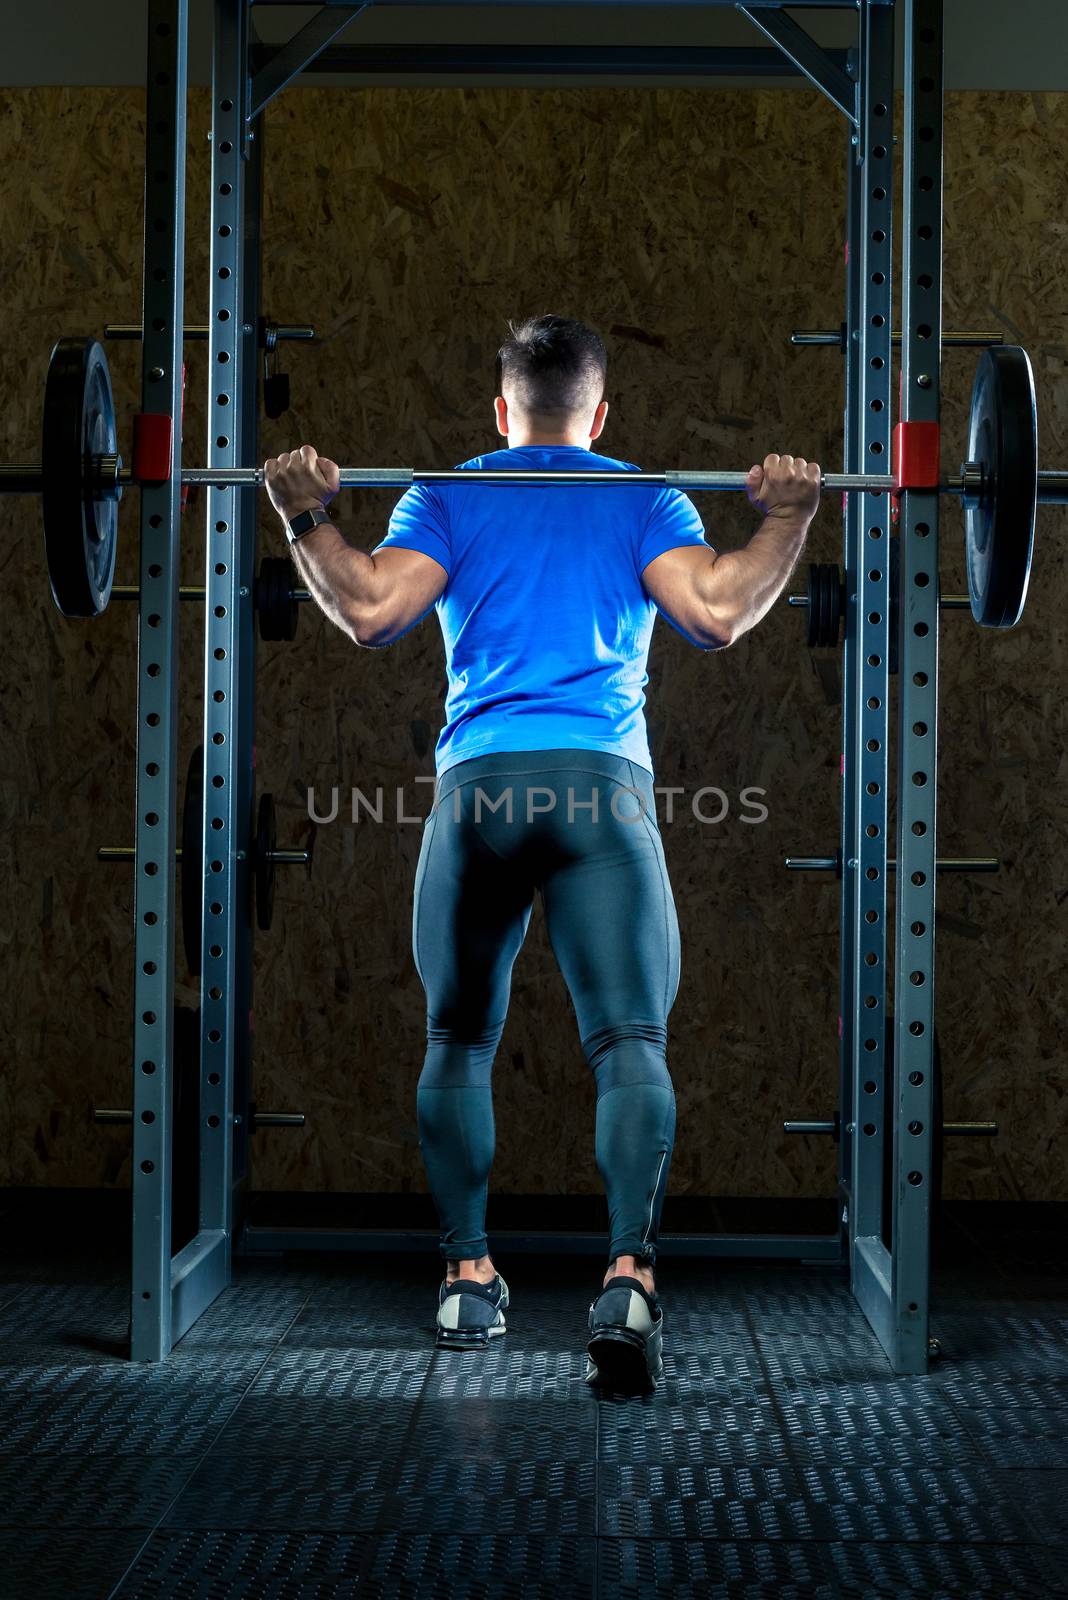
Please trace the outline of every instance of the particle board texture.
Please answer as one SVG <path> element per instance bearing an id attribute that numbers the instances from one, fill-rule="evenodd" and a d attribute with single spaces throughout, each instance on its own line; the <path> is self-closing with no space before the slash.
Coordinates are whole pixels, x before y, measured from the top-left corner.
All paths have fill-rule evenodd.
<path id="1" fill-rule="evenodd" d="M 289 90 L 267 110 L 263 309 L 276 321 L 313 323 L 317 341 L 284 349 L 293 408 L 262 428 L 262 455 L 307 441 L 346 464 L 452 465 L 495 445 L 490 408 L 494 354 L 510 317 L 553 310 L 594 321 L 609 342 L 611 413 L 602 448 L 647 468 L 745 466 L 773 448 L 840 465 L 843 371 L 836 352 L 790 348 L 793 328 L 836 327 L 842 318 L 846 129 L 831 107 L 806 91 Z M 783 1136 L 784 1117 L 829 1117 L 836 1099 L 838 898 L 833 880 L 786 874 L 783 856 L 834 851 L 839 816 L 839 658 L 805 649 L 803 617 L 783 604 L 733 650 L 703 655 L 661 623 L 650 664 L 649 721 L 658 783 L 684 790 L 661 823 L 683 936 L 683 972 L 669 1037 L 679 1123 L 670 1187 L 675 1194 L 820 1195 L 834 1190 L 832 1143 Z M 432 618 L 387 651 L 360 651 L 308 606 L 295 643 L 260 646 L 257 681 L 257 784 L 275 793 L 282 845 L 307 839 L 309 789 L 321 809 L 339 788 L 339 819 L 318 829 L 313 876 L 280 872 L 274 929 L 255 942 L 255 1099 L 263 1109 L 304 1111 L 307 1127 L 258 1135 L 252 1176 L 258 1189 L 399 1192 L 424 1188 L 414 1109 L 425 1019 L 409 946 L 410 899 L 445 684 L 440 640 Z M 0 889 L 7 978 L 1 1001 L 0 1184 L 122 1186 L 130 1182 L 128 1133 L 92 1123 L 91 1107 L 129 1103 L 132 970 L 130 868 L 97 865 L 97 845 L 132 843 L 136 663 L 134 610 L 118 603 L 91 625 L 60 619 L 48 595 L 38 511 L 31 500 L 0 500 L 4 580 Z M 942 643 L 940 851 L 1000 856 L 1001 874 L 940 882 L 938 1012 L 949 1117 L 999 1121 L 998 1141 L 955 1141 L 946 1160 L 946 1192 L 970 1198 L 1068 1198 L 1063 905 L 1067 891 L 1064 510 L 1042 511 L 1030 609 L 1013 634 L 980 633 L 966 614 L 945 614 Z M 5 219 L 2 451 L 8 461 L 37 455 L 41 388 L 53 339 L 139 318 L 144 98 L 128 90 L 3 91 L 0 178 Z M 954 94 L 946 101 L 946 326 L 999 328 L 1033 353 L 1044 462 L 1062 465 L 1068 443 L 1068 328 L 1063 279 L 1068 101 L 1064 95 Z M 537 913 L 515 973 L 511 1013 L 496 1065 L 496 1190 L 595 1194 L 594 1093 L 566 993 Z M 206 318 L 209 100 L 199 91 L 190 96 L 186 320 Z M 181 607 L 180 775 L 202 718 L 201 617 Z M 950 350 L 944 358 L 945 462 L 962 457 L 973 356 Z M 204 345 L 189 345 L 184 458 L 202 461 L 208 379 Z M 392 498 L 382 492 L 340 498 L 343 527 L 366 549 L 384 532 Z M 735 547 L 756 525 L 746 504 L 720 496 L 700 502 L 712 543 Z M 110 348 L 126 451 L 140 383 L 137 346 Z M 964 590 L 960 511 L 947 505 L 943 528 L 942 591 Z M 203 581 L 204 497 L 182 520 L 182 581 Z M 807 558 L 841 559 L 840 511 L 828 502 L 812 528 Z M 134 497 L 122 510 L 118 580 L 137 578 Z M 351 822 L 352 789 L 383 792 L 384 823 Z M 265 508 L 261 551 L 281 553 L 280 527 Z M 196 1003 L 178 943 L 178 998 Z M 767 819 L 754 825 L 747 790 L 760 790 Z"/>

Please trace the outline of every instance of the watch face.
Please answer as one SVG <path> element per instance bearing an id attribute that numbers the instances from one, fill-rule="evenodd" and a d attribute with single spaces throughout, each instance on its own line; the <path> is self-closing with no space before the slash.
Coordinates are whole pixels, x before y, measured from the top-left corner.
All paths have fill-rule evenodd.
<path id="1" fill-rule="evenodd" d="M 287 534 L 291 542 L 305 534 L 317 525 L 318 519 L 317 513 L 313 511 L 304 511 L 288 521 Z"/>

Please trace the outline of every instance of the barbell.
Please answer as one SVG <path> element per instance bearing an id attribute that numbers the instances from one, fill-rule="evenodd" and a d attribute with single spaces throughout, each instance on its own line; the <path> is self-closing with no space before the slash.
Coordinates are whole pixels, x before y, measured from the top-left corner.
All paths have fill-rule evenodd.
<path id="1" fill-rule="evenodd" d="M 0 492 L 41 494 L 49 575 L 56 604 L 65 616 L 86 617 L 102 613 L 110 599 L 117 544 L 117 506 L 125 488 L 148 479 L 136 477 L 119 456 L 110 374 L 102 345 L 92 338 L 68 337 L 58 340 L 51 355 L 45 387 L 41 460 L 37 464 L 0 466 Z M 968 580 L 973 616 L 982 626 L 1012 627 L 1023 613 L 1032 559 L 1037 504 L 1068 504 L 1068 472 L 1038 472 L 1037 410 L 1032 369 L 1026 351 L 1014 345 L 984 350 L 978 364 L 970 409 L 967 458 L 958 475 L 938 485 L 939 492 L 961 497 L 964 508 Z M 407 489 L 417 485 L 547 486 L 670 487 L 686 492 L 744 492 L 749 475 L 735 471 L 667 471 L 663 473 L 510 469 L 420 471 L 408 468 L 341 468 L 341 487 Z M 182 468 L 181 483 L 216 488 L 263 487 L 263 468 Z M 897 494 L 903 486 L 894 475 L 829 473 L 822 477 L 821 490 Z"/>
<path id="2" fill-rule="evenodd" d="M 293 565 L 287 557 L 265 557 L 261 559 L 253 590 L 253 601 L 260 639 L 264 641 L 291 641 L 296 637 L 300 604 L 312 601 L 311 592 L 297 586 Z M 140 590 L 138 585 L 112 584 L 111 601 L 133 602 L 140 598 Z M 180 602 L 205 602 L 206 590 L 203 585 L 181 585 L 178 596 Z"/>

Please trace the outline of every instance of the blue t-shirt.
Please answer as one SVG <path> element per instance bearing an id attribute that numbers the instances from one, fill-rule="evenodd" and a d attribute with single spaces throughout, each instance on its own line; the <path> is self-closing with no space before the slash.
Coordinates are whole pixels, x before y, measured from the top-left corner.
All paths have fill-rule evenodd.
<path id="1" fill-rule="evenodd" d="M 526 485 L 474 487 L 458 484 L 413 487 L 397 502 L 382 547 L 396 546 L 421 552 L 436 560 L 450 576 L 436 607 L 446 649 L 448 683 L 445 724 L 436 746 L 437 773 L 486 752 L 571 748 L 611 752 L 652 770 L 643 712 L 647 659 L 657 608 L 640 581 L 643 569 L 659 555 L 677 546 L 705 544 L 703 526 L 694 504 L 680 491 L 650 486 L 603 491 L 591 486 Z M 632 471 L 639 468 L 574 446 L 524 447 L 500 450 L 462 463 L 474 475 L 479 468 Z"/>

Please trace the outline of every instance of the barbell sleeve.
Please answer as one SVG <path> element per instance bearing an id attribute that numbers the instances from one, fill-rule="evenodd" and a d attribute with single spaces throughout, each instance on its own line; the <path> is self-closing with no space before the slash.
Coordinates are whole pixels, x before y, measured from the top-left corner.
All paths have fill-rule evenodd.
<path id="1" fill-rule="evenodd" d="M 257 1112 L 250 1118 L 253 1132 L 264 1127 L 285 1127 L 304 1128 L 306 1121 L 305 1115 L 301 1113 Z M 132 1112 L 128 1109 L 114 1108 L 95 1108 L 93 1112 L 93 1120 L 98 1123 L 113 1125 L 130 1125 L 132 1121 Z"/>
<path id="2" fill-rule="evenodd" d="M 1000 870 L 999 858 L 976 858 L 936 858 L 936 872 L 995 873 Z M 794 871 L 827 871 L 836 872 L 838 868 L 837 857 L 787 857 L 784 862 L 786 869 Z M 887 860 L 888 870 L 896 871 L 896 860 Z"/>
<path id="3" fill-rule="evenodd" d="M 941 610 L 970 610 L 971 602 L 967 595 L 945 595 L 940 597 L 939 605 Z M 807 595 L 792 595 L 788 597 L 788 604 L 792 607 L 798 607 L 809 608 L 811 599 Z"/>
<path id="4" fill-rule="evenodd" d="M 122 601 L 135 601 L 139 599 L 140 593 L 139 586 L 117 584 L 112 586 L 111 597 Z M 206 591 L 203 586 L 182 586 L 179 590 L 179 599 L 183 601 L 204 601 Z M 310 591 L 303 589 L 296 589 L 288 592 L 288 598 L 299 603 L 310 602 L 312 598 Z"/>
<path id="5" fill-rule="evenodd" d="M 278 325 L 269 323 L 267 329 L 268 335 L 272 335 L 276 341 L 307 341 L 315 338 L 315 327 L 304 325 Z"/>
<path id="6" fill-rule="evenodd" d="M 952 477 L 941 487 L 940 492 L 961 497 L 966 509 L 974 509 L 983 503 L 985 488 L 983 470 L 977 463 L 964 462 L 959 475 Z M 1068 505 L 1068 471 L 1056 470 L 1041 470 L 1036 473 L 1038 503 L 1052 505 Z"/>
<path id="7" fill-rule="evenodd" d="M 268 853 L 266 858 L 277 865 L 311 865 L 311 851 L 301 850 L 276 849 Z M 108 864 L 129 863 L 135 861 L 135 850 L 130 847 L 97 847 L 97 862 Z M 175 851 L 176 860 L 180 862 L 182 858 L 182 847 L 177 847 Z"/>
<path id="8" fill-rule="evenodd" d="M 302 325 L 277 325 L 268 323 L 266 332 L 271 341 L 299 341 L 315 339 L 315 331 L 313 327 Z M 141 340 L 143 336 L 142 324 L 106 324 L 104 330 L 105 339 L 111 341 L 122 341 Z M 186 325 L 183 330 L 183 338 L 187 341 L 206 341 L 210 331 L 209 325 Z"/>
<path id="9" fill-rule="evenodd" d="M 943 1122 L 941 1131 L 945 1137 L 996 1137 L 999 1133 L 999 1125 L 995 1122 Z M 791 1134 L 833 1136 L 837 1130 L 834 1120 L 788 1120 L 783 1122 L 783 1132 Z"/>
<path id="10" fill-rule="evenodd" d="M 1068 504 L 1068 471 L 1038 471 L 1038 500 L 1040 504 L 1063 505 Z"/>
<path id="11" fill-rule="evenodd" d="M 1004 344 L 1004 334 L 995 330 L 961 330 L 942 332 L 942 348 L 959 347 L 985 348 Z M 840 330 L 797 330 L 791 334 L 790 343 L 795 346 L 829 346 L 845 349 L 844 325 Z M 900 345 L 902 337 L 901 330 L 894 330 L 891 335 L 892 344 Z"/>
<path id="12" fill-rule="evenodd" d="M 42 476 L 40 463 L 18 464 L 0 465 L 0 494 L 38 494 L 42 492 Z"/>
<path id="13" fill-rule="evenodd" d="M 114 584 L 111 590 L 111 598 L 123 601 L 135 601 L 139 599 L 140 593 L 139 585 Z M 206 593 L 204 586 L 183 586 L 179 590 L 179 600 L 184 601 L 203 601 Z"/>

